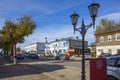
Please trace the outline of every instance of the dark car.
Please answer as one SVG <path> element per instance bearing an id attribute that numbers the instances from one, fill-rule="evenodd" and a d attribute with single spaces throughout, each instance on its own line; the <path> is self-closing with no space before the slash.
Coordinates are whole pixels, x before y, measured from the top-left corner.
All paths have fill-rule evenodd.
<path id="1" fill-rule="evenodd" d="M 110 53 L 101 53 L 99 57 L 102 58 L 106 58 L 112 56 L 112 54 Z"/>
<path id="2" fill-rule="evenodd" d="M 23 54 L 16 54 L 17 59 L 24 59 L 24 58 Z"/>
<path id="3" fill-rule="evenodd" d="M 39 59 L 39 58 L 38 54 L 34 53 L 29 53 L 28 58 L 35 59 Z"/>
<path id="4" fill-rule="evenodd" d="M 107 60 L 107 77 L 108 79 L 106 80 L 120 80 L 120 56 L 111 56 L 113 57 L 109 57 Z"/>
<path id="5" fill-rule="evenodd" d="M 25 52 L 27 53 L 23 53 L 25 57 L 28 57 L 29 53 Z"/>
<path id="6" fill-rule="evenodd" d="M 57 54 L 59 55 L 55 56 L 55 59 L 58 60 L 69 60 L 70 57 L 64 54 Z"/>

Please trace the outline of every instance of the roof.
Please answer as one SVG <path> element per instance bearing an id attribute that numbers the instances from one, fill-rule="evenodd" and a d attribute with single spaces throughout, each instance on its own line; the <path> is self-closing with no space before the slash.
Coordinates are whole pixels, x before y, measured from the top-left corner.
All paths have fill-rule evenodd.
<path id="1" fill-rule="evenodd" d="M 79 40 L 81 39 L 76 39 L 73 37 L 69 37 L 65 38 L 57 39 L 54 41 L 52 41 L 47 44 L 49 44 L 50 43 L 62 41 L 67 40 L 71 40 L 69 39 L 75 40 Z"/>
<path id="2" fill-rule="evenodd" d="M 95 33 L 95 35 L 103 34 L 108 33 L 119 31 L 120 31 L 120 27 L 112 27 L 112 28 L 102 31 L 98 33 Z"/>
<path id="3" fill-rule="evenodd" d="M 46 44 L 43 42 L 35 42 L 37 43 L 33 43 L 26 46 L 30 46 L 36 44 Z"/>

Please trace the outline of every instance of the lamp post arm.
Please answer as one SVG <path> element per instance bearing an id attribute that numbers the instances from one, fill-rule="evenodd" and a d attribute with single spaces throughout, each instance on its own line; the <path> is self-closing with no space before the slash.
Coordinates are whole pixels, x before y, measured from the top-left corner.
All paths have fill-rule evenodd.
<path id="1" fill-rule="evenodd" d="M 88 28 L 89 30 L 90 26 L 91 28 L 93 24 L 92 23 L 90 24 L 85 26 L 86 28 L 86 32 Z"/>
<path id="2" fill-rule="evenodd" d="M 92 27 L 93 24 L 91 22 L 89 25 L 85 25 L 84 22 L 84 20 L 82 20 L 82 24 L 81 27 L 77 28 L 75 28 L 75 31 L 79 31 L 82 36 L 84 36 L 89 28 Z"/>

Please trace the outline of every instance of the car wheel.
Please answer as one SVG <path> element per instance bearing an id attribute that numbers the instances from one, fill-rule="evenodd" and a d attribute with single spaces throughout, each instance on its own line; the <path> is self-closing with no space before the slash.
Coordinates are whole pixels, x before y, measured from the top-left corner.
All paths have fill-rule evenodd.
<path id="1" fill-rule="evenodd" d="M 55 60 L 59 60 L 59 57 L 55 57 Z"/>
<path id="2" fill-rule="evenodd" d="M 109 77 L 108 75 L 107 80 L 119 80 L 117 78 L 110 76 Z"/>

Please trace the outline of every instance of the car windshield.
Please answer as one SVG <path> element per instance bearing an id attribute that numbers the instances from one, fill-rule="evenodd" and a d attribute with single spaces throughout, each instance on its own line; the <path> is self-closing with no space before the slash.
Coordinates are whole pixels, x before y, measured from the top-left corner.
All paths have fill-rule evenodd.
<path id="1" fill-rule="evenodd" d="M 113 56 L 109 53 L 103 53 L 99 56 L 102 57 L 106 57 Z"/>
<path id="2" fill-rule="evenodd" d="M 85 55 L 92 55 L 89 53 L 85 53 Z"/>
<path id="3" fill-rule="evenodd" d="M 22 56 L 22 54 L 17 54 L 17 56 Z"/>
<path id="4" fill-rule="evenodd" d="M 33 53 L 30 55 L 38 55 L 34 53 Z"/>
<path id="5" fill-rule="evenodd" d="M 120 59 L 117 61 L 117 65 L 116 66 L 120 68 Z"/>
<path id="6" fill-rule="evenodd" d="M 59 54 L 59 56 L 65 56 L 65 54 Z"/>
<path id="7" fill-rule="evenodd" d="M 107 59 L 107 65 L 110 66 L 114 66 L 115 64 L 116 59 L 114 58 L 109 58 L 111 59 Z"/>

